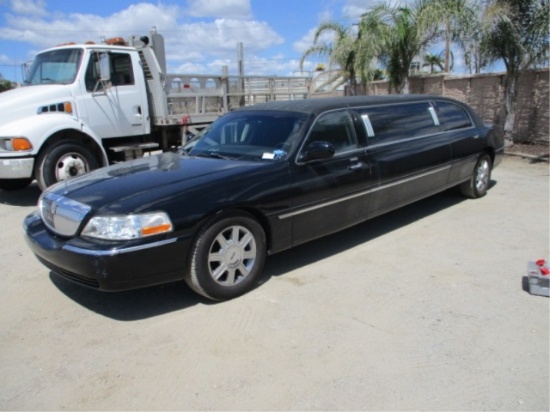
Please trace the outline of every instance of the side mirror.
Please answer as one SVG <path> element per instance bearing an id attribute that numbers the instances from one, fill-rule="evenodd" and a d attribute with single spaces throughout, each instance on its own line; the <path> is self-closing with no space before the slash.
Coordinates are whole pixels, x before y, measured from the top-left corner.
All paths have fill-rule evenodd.
<path id="1" fill-rule="evenodd" d="M 315 160 L 319 160 L 331 158 L 335 153 L 334 147 L 331 143 L 324 141 L 312 141 L 306 145 L 304 149 L 300 155 L 298 159 L 299 162 L 303 163 Z"/>
<path id="2" fill-rule="evenodd" d="M 109 55 L 106 53 L 102 53 L 99 56 L 100 81 L 109 81 L 110 79 L 111 69 Z"/>

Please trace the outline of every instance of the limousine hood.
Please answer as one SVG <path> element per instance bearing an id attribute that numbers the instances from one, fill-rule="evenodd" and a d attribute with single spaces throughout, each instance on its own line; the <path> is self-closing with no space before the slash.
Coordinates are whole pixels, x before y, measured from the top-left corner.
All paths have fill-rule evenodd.
<path id="1" fill-rule="evenodd" d="M 173 202 L 176 197 L 190 197 L 196 195 L 196 191 L 207 192 L 215 191 L 228 182 L 243 181 L 245 176 L 255 176 L 257 171 L 270 167 L 270 162 L 251 162 L 182 156 L 174 153 L 164 153 L 103 168 L 67 181 L 61 182 L 49 188 L 47 192 L 52 192 L 90 206 L 97 213 L 111 214 L 139 212 L 161 208 L 163 204 Z"/>

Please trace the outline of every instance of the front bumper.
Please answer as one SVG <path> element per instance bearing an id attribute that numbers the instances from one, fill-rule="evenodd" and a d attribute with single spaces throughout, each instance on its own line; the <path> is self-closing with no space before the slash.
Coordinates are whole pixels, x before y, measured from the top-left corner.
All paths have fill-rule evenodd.
<path id="1" fill-rule="evenodd" d="M 0 179 L 13 179 L 28 178 L 32 177 L 34 164 L 34 158 L 30 157 L 24 158 L 0 158 Z"/>
<path id="2" fill-rule="evenodd" d="M 65 238 L 52 234 L 36 212 L 25 218 L 23 226 L 27 243 L 39 261 L 55 273 L 73 282 L 96 289 L 107 291 L 119 291 L 133 289 L 181 280 L 187 267 L 186 258 L 191 243 L 189 237 L 179 237 L 151 240 L 147 243 L 128 242 L 124 243 L 98 242 L 81 238 Z"/>

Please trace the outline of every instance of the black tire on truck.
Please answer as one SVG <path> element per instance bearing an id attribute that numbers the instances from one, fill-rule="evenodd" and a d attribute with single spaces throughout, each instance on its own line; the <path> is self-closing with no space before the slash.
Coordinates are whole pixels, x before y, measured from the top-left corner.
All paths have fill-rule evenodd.
<path id="1" fill-rule="evenodd" d="M 99 167 L 99 163 L 93 153 L 87 147 L 80 143 L 75 141 L 61 141 L 45 148 L 38 158 L 35 170 L 35 177 L 40 188 L 42 190 L 55 183 L 86 173 Z"/>

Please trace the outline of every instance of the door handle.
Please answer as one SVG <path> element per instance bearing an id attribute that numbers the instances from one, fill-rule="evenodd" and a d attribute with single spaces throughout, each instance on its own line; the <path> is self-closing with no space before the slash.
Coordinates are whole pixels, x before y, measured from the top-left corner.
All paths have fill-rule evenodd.
<path id="1" fill-rule="evenodd" d="M 367 168 L 367 164 L 363 162 L 359 162 L 349 166 L 349 170 L 352 171 L 359 171 L 363 170 Z"/>

